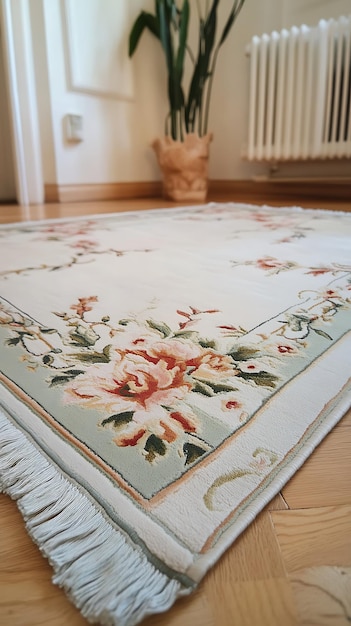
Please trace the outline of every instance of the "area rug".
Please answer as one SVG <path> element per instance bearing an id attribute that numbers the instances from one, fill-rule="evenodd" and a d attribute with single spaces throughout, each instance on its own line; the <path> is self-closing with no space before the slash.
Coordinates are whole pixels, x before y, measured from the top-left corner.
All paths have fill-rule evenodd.
<path id="1" fill-rule="evenodd" d="M 293 208 L 256 207 L 234 204 L 212 204 L 204 206 L 115 214 L 81 219 L 16 224 L 1 227 L 1 276 L 0 343 L 2 371 L 0 433 L 1 489 L 17 500 L 29 533 L 53 566 L 55 583 L 63 587 L 88 621 L 109 625 L 131 626 L 151 614 L 167 610 L 178 597 L 191 592 L 215 562 L 294 473 L 351 405 L 351 214 Z"/>

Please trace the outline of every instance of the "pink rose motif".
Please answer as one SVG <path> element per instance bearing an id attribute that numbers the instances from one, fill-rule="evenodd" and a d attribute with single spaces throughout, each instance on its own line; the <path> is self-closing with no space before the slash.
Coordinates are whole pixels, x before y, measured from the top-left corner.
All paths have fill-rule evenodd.
<path id="1" fill-rule="evenodd" d="M 299 267 L 297 264 L 291 261 L 280 261 L 273 257 L 266 256 L 266 257 L 261 258 L 256 261 L 256 265 L 259 269 L 268 270 L 270 274 L 277 274 L 282 271 Z"/>
<path id="2" fill-rule="evenodd" d="M 226 398 L 228 399 L 222 400 L 221 406 L 223 411 L 235 411 L 243 406 L 241 402 L 234 398 Z"/>
<path id="3" fill-rule="evenodd" d="M 278 259 L 271 257 L 264 257 L 258 260 L 257 259 L 256 264 L 259 269 L 268 270 L 277 269 L 281 269 L 286 266 L 285 265 L 284 263 L 279 261 Z"/>
<path id="4" fill-rule="evenodd" d="M 154 356 L 131 351 L 115 350 L 114 358 L 110 363 L 93 365 L 83 374 L 78 376 L 65 387 L 65 402 L 76 402 L 109 412 L 140 411 L 146 414 L 147 411 L 154 411 L 156 407 L 172 405 L 176 401 L 184 398 L 190 389 L 192 385 L 184 379 L 186 364 L 177 364 L 176 359 L 171 360 L 167 354 Z"/>
<path id="5" fill-rule="evenodd" d="M 71 244 L 71 247 L 75 248 L 82 251 L 83 252 L 89 252 L 93 250 L 93 249 L 97 247 L 97 242 L 89 239 L 81 239 L 76 242 Z"/>
<path id="6" fill-rule="evenodd" d="M 191 374 L 193 378 L 214 383 L 232 376 L 236 375 L 237 371 L 230 356 L 218 354 L 209 349 L 204 351 L 198 359 L 194 361 L 195 369 Z"/>
<path id="7" fill-rule="evenodd" d="M 277 349 L 280 354 L 292 354 L 297 352 L 296 348 L 295 348 L 292 346 L 285 344 L 280 344 L 282 345 L 278 345 Z"/>
<path id="8" fill-rule="evenodd" d="M 116 431 L 115 443 L 120 446 L 133 446 L 146 441 L 150 433 L 170 444 L 183 432 L 195 433 L 198 429 L 198 419 L 191 409 L 183 402 L 192 390 L 195 381 L 216 382 L 237 374 L 231 358 L 217 353 L 192 342 L 176 338 L 151 342 L 147 336 L 132 340 L 132 348 L 117 348 L 111 353 L 111 362 L 93 365 L 65 385 L 64 401 L 69 404 L 73 403 L 99 410 L 110 416 L 107 421 Z M 106 426 L 106 418 L 101 425 Z"/>
<path id="9" fill-rule="evenodd" d="M 188 369 L 199 357 L 203 349 L 191 343 L 173 339 L 171 341 L 160 341 L 150 345 L 138 349 L 138 343 L 133 351 L 116 349 L 113 354 L 113 360 L 106 364 L 93 365 L 83 374 L 79 375 L 66 385 L 64 399 L 67 404 L 75 403 L 97 409 L 113 415 L 127 414 L 132 416 L 127 424 L 123 425 L 114 440 L 120 446 L 135 445 L 145 436 L 152 434 L 168 442 L 174 441 L 182 431 L 197 432 L 198 421 L 192 410 L 178 405 L 192 389 L 191 379 L 186 380 L 185 375 Z"/>
<path id="10" fill-rule="evenodd" d="M 54 224 L 44 228 L 42 232 L 50 235 L 66 237 L 81 236 L 85 236 L 89 231 L 95 224 L 93 220 L 89 220 L 84 223 L 66 222 Z"/>

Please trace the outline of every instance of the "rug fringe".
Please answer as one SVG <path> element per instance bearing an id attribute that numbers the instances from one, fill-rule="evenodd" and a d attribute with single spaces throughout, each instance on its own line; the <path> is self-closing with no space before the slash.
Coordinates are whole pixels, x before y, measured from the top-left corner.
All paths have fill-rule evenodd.
<path id="1" fill-rule="evenodd" d="M 110 626 L 134 626 L 148 615 L 165 611 L 170 608 L 178 597 L 191 592 L 178 581 L 170 578 L 156 568 L 146 557 L 142 550 L 111 524 L 84 494 L 63 475 L 37 449 L 4 415 L 0 412 L 0 490 L 10 495 L 16 501 L 25 521 L 28 532 L 48 559 L 54 570 L 53 582 L 64 588 L 69 597 L 89 622 Z"/>

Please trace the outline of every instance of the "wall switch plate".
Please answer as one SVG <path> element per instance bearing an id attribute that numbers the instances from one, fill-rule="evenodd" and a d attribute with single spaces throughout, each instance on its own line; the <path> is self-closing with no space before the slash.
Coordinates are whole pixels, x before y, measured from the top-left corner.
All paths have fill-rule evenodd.
<path id="1" fill-rule="evenodd" d="M 82 115 L 76 114 L 67 114 L 65 117 L 65 130 L 66 140 L 71 143 L 77 143 L 83 141 L 84 137 L 83 136 L 83 119 Z"/>

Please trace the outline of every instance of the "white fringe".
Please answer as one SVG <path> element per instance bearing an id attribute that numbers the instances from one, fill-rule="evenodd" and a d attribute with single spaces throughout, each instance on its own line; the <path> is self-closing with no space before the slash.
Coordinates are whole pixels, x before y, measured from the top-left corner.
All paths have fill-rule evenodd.
<path id="1" fill-rule="evenodd" d="M 177 598 L 192 591 L 158 570 L 147 558 L 141 548 L 127 540 L 123 532 L 112 526 L 102 514 L 85 495 L 58 471 L 37 448 L 0 412 L 0 489 L 15 499 L 25 521 L 28 532 L 48 559 L 54 570 L 53 582 L 64 588 L 69 597 L 88 621 L 108 626 L 134 626 L 148 615 L 163 612 L 170 608 Z"/>

